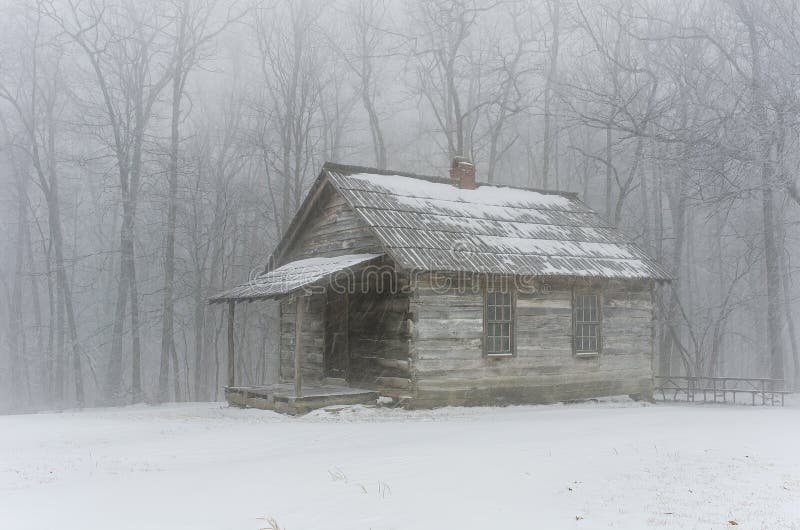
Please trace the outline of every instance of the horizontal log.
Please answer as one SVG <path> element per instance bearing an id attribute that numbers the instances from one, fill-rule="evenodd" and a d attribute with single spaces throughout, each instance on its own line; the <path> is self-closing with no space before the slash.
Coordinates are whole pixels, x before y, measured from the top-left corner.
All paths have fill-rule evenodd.
<path id="1" fill-rule="evenodd" d="M 514 387 L 498 387 L 441 389 L 417 389 L 414 399 L 408 406 L 418 408 L 451 405 L 487 405 L 525 403 L 546 403 L 574 399 L 588 398 L 606 395 L 633 394 L 647 395 L 652 393 L 652 383 L 647 377 L 636 380 L 603 382 L 590 385 L 569 383 L 553 385 L 541 385 L 533 386 L 526 384 Z"/>
<path id="2" fill-rule="evenodd" d="M 566 335 L 571 336 L 572 332 L 572 320 L 571 316 L 562 317 L 550 316 L 535 317 L 523 315 L 518 315 L 515 323 L 517 332 L 528 333 L 534 336 Z"/>
<path id="3" fill-rule="evenodd" d="M 560 361 L 551 359 L 526 359 L 518 357 L 509 357 L 493 358 L 483 356 L 479 358 L 465 359 L 417 359 L 414 365 L 417 374 L 421 377 L 433 376 L 437 374 L 472 373 L 479 371 L 490 370 L 497 375 L 512 374 L 530 375 L 557 374 L 571 368 Z"/>
<path id="4" fill-rule="evenodd" d="M 416 315 L 417 321 L 421 316 L 425 319 L 441 320 L 446 319 L 465 319 L 482 320 L 484 313 L 483 305 L 476 307 L 439 307 L 435 309 L 428 307 L 421 309 L 418 308 Z"/>
<path id="5" fill-rule="evenodd" d="M 432 338 L 439 338 L 446 339 L 450 338 L 459 339 L 470 339 L 481 338 L 483 335 L 483 319 L 442 319 L 438 320 L 430 319 L 421 319 L 416 324 L 415 328 L 417 337 L 421 340 Z"/>
<path id="6" fill-rule="evenodd" d="M 423 312 L 427 310 L 436 311 L 446 310 L 449 308 L 484 308 L 484 303 L 483 296 L 478 296 L 459 294 L 438 294 L 432 293 L 423 295 L 422 293 L 416 292 L 416 296 L 412 300 L 412 304 L 417 312 Z"/>
<path id="7" fill-rule="evenodd" d="M 572 339 L 567 339 L 562 341 L 545 344 L 537 343 L 524 343 L 518 340 L 516 351 L 518 357 L 534 359 L 540 361 L 544 359 L 561 359 L 566 358 L 572 355 Z"/>
<path id="8" fill-rule="evenodd" d="M 469 275 L 461 275 L 454 273 L 442 273 L 427 273 L 421 274 L 416 277 L 416 287 L 421 290 L 430 289 L 439 289 L 444 286 L 452 286 L 454 290 L 455 288 L 467 289 L 471 289 L 475 288 L 480 289 L 480 278 Z"/>
<path id="9" fill-rule="evenodd" d="M 438 389 L 502 388 L 569 385 L 580 385 L 588 390 L 610 384 L 624 385 L 649 378 L 649 372 L 629 371 L 615 377 L 613 373 L 605 372 L 600 372 L 578 376 L 574 374 L 546 375 L 538 376 L 531 375 L 519 376 L 515 375 L 507 376 L 489 376 L 478 373 L 449 373 L 436 377 L 432 377 L 417 373 L 417 388 L 421 390 Z"/>
<path id="10" fill-rule="evenodd" d="M 412 384 L 411 380 L 406 378 L 390 377 L 376 377 L 375 380 L 377 385 L 391 388 L 405 390 L 409 390 L 412 388 Z"/>
<path id="11" fill-rule="evenodd" d="M 338 243 L 344 246 L 357 246 L 359 242 L 367 246 L 374 246 L 378 244 L 371 232 L 364 228 L 357 227 L 357 223 L 353 222 L 323 227 L 319 230 L 307 235 L 303 240 L 298 242 L 297 246 L 293 249 L 300 251 L 313 251 L 327 244 Z"/>
<path id="12" fill-rule="evenodd" d="M 398 359 L 405 359 L 409 357 L 409 340 L 400 338 L 372 338 L 371 337 L 351 337 L 350 344 L 350 355 L 353 357 L 378 357 Z"/>
<path id="13" fill-rule="evenodd" d="M 649 298 L 645 300 L 629 298 L 622 296 L 618 297 L 608 294 L 604 298 L 604 308 L 608 309 L 611 308 L 618 308 L 624 310 L 636 310 L 644 312 L 648 312 L 652 311 L 652 304 Z"/>
<path id="14" fill-rule="evenodd" d="M 572 309 L 572 300 L 571 293 L 552 293 L 552 294 L 532 296 L 520 295 L 517 296 L 517 307 L 522 308 L 542 308 L 559 309 L 569 311 Z"/>
<path id="15" fill-rule="evenodd" d="M 410 361 L 407 359 L 394 359 L 379 357 L 362 356 L 357 360 L 365 362 L 373 363 L 378 366 L 384 368 L 388 368 L 396 370 L 400 372 L 410 373 Z"/>
<path id="16" fill-rule="evenodd" d="M 417 373 L 422 374 L 433 371 L 441 373 L 465 373 L 470 372 L 488 374 L 498 376 L 514 374 L 519 375 L 550 373 L 574 374 L 578 378 L 588 373 L 605 372 L 612 378 L 620 374 L 632 371 L 644 373 L 649 373 L 651 365 L 649 355 L 640 351 L 616 354 L 610 347 L 608 352 L 604 349 L 601 354 L 587 358 L 575 356 L 570 349 L 559 351 L 542 351 L 536 352 L 518 349 L 516 356 L 496 358 L 486 357 L 477 352 L 464 352 L 447 356 L 439 355 L 430 356 L 424 352 L 418 352 L 414 366 Z"/>

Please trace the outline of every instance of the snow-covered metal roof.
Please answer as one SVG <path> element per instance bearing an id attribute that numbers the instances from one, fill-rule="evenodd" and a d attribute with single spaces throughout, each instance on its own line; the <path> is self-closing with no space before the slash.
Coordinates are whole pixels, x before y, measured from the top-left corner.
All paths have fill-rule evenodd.
<path id="1" fill-rule="evenodd" d="M 669 276 L 653 259 L 571 193 L 549 192 L 481 184 L 475 189 L 460 189 L 450 180 L 327 164 L 322 171 L 368 226 L 372 228 L 394 261 L 401 267 L 413 270 L 473 272 L 518 275 L 669 280 Z"/>
<path id="2" fill-rule="evenodd" d="M 276 269 L 260 275 L 246 283 L 219 294 L 209 299 L 209 303 L 216 303 L 234 300 L 240 301 L 245 300 L 265 299 L 285 295 L 317 283 L 323 280 L 328 280 L 337 273 L 379 258 L 383 254 L 353 254 L 334 257 L 318 257 L 299 260 L 291 262 Z"/>

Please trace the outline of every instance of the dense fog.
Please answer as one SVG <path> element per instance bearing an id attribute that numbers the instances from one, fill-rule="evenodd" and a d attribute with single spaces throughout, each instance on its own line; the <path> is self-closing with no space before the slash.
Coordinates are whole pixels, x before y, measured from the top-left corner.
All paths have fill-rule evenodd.
<path id="1" fill-rule="evenodd" d="M 206 298 L 261 271 L 325 160 L 444 176 L 455 154 L 474 160 L 480 182 L 572 191 L 663 264 L 675 279 L 656 290 L 655 373 L 800 379 L 796 323 L 800 157 L 800 4 L 791 0 L 590 0 L 336 0 L 332 1 L 124 0 L 5 0 L 0 15 L 0 411 L 163 401 L 220 399 L 225 380 L 226 314 Z M 277 318 L 272 302 L 237 307 L 237 380 L 249 385 L 274 379 Z"/>

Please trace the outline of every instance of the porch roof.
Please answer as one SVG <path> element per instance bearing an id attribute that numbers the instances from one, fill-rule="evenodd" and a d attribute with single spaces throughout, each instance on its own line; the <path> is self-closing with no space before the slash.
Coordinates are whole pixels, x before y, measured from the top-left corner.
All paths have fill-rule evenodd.
<path id="1" fill-rule="evenodd" d="M 350 254 L 334 257 L 319 257 L 303 259 L 291 262 L 276 269 L 260 275 L 243 284 L 209 298 L 209 303 L 218 303 L 236 301 L 245 301 L 274 298 L 289 294 L 301 289 L 330 279 L 333 275 L 381 257 L 384 254 Z"/>

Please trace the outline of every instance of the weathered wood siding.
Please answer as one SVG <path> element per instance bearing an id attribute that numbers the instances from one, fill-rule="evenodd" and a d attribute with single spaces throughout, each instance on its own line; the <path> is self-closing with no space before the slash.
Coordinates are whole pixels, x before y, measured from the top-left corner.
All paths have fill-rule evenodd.
<path id="1" fill-rule="evenodd" d="M 329 186 L 323 192 L 317 204 L 300 227 L 294 240 L 277 265 L 311 257 L 330 257 L 347 254 L 384 252 L 377 239 L 340 195 Z M 326 301 L 324 294 L 314 294 L 303 322 L 303 347 L 302 372 L 305 380 L 318 381 L 324 379 L 324 309 Z M 280 342 L 281 380 L 291 380 L 294 376 L 295 322 L 295 304 L 283 299 L 280 304 L 280 319 L 281 337 Z"/>
<path id="2" fill-rule="evenodd" d="M 348 254 L 371 253 L 382 253 L 383 249 L 377 238 L 339 194 L 334 192 L 329 185 L 322 193 L 322 196 L 299 229 L 295 239 L 284 254 L 279 265 L 301 259 L 312 257 L 330 257 Z"/>
<path id="3" fill-rule="evenodd" d="M 355 291 L 350 295 L 350 377 L 352 385 L 379 389 L 386 395 L 408 395 L 411 389 L 409 345 L 412 327 L 407 277 L 403 274 L 397 275 L 390 264 L 386 264 L 379 276 L 373 275 L 356 277 Z"/>
<path id="4" fill-rule="evenodd" d="M 302 358 L 301 371 L 304 381 L 314 382 L 321 381 L 324 376 L 323 350 L 324 346 L 324 318 L 325 296 L 321 294 L 313 294 L 308 298 L 302 324 Z M 280 303 L 280 369 L 281 379 L 287 381 L 293 380 L 294 376 L 295 333 L 296 303 L 289 299 L 282 299 Z"/>
<path id="5" fill-rule="evenodd" d="M 378 389 L 389 395 L 399 394 L 408 395 L 411 388 L 409 349 L 412 325 L 410 319 L 408 290 L 404 289 L 406 278 L 396 278 L 394 286 L 378 289 L 370 274 L 368 280 L 360 282 L 365 276 L 357 270 L 354 275 L 356 283 L 348 298 L 350 364 L 349 375 L 351 385 Z M 303 346 L 302 371 L 304 380 L 319 381 L 325 377 L 324 368 L 325 330 L 324 324 L 326 297 L 323 293 L 311 295 L 303 320 L 302 341 Z M 281 360 L 281 378 L 288 381 L 294 378 L 295 328 L 296 306 L 293 301 L 286 299 L 280 302 L 281 327 L 280 354 Z"/>
<path id="6" fill-rule="evenodd" d="M 586 282 L 551 283 L 553 291 L 542 295 L 531 289 L 520 289 L 516 294 L 515 338 L 516 348 L 514 357 L 488 358 L 483 353 L 483 324 L 484 298 L 482 281 L 478 278 L 455 281 L 456 276 L 427 273 L 412 278 L 402 273 L 395 278 L 400 283 L 391 289 L 379 288 L 356 274 L 356 285 L 349 297 L 349 377 L 352 385 L 378 389 L 387 394 L 414 395 L 414 406 L 558 401 L 614 394 L 648 394 L 652 385 L 651 298 L 647 281 L 602 281 L 591 286 L 602 294 L 602 353 L 583 359 L 572 354 L 572 291 L 586 287 Z M 319 203 L 300 227 L 297 236 L 281 258 L 282 263 L 315 256 L 333 256 L 352 253 L 383 252 L 380 242 L 339 195 L 330 189 L 323 191 Z M 311 382 L 324 379 L 325 328 L 324 323 L 325 294 L 312 295 L 303 326 L 303 378 Z M 294 302 L 281 301 L 281 378 L 290 381 L 294 374 L 295 311 Z M 410 294 L 403 284 L 411 281 Z"/>
<path id="7" fill-rule="evenodd" d="M 552 284 L 552 292 L 539 294 L 532 289 L 518 289 L 516 295 L 516 354 L 512 357 L 490 358 L 483 355 L 483 319 L 484 299 L 480 281 L 465 279 L 458 286 L 452 279 L 450 288 L 443 288 L 442 276 L 421 275 L 417 278 L 411 304 L 415 325 L 411 347 L 416 395 L 413 405 L 422 407 L 450 404 L 540 403 L 618 394 L 647 394 L 652 388 L 651 306 L 649 285 L 643 282 L 599 282 L 592 289 L 602 294 L 602 352 L 596 356 L 584 358 L 572 354 L 572 290 L 585 287 L 585 282 L 575 287 L 569 283 Z"/>

